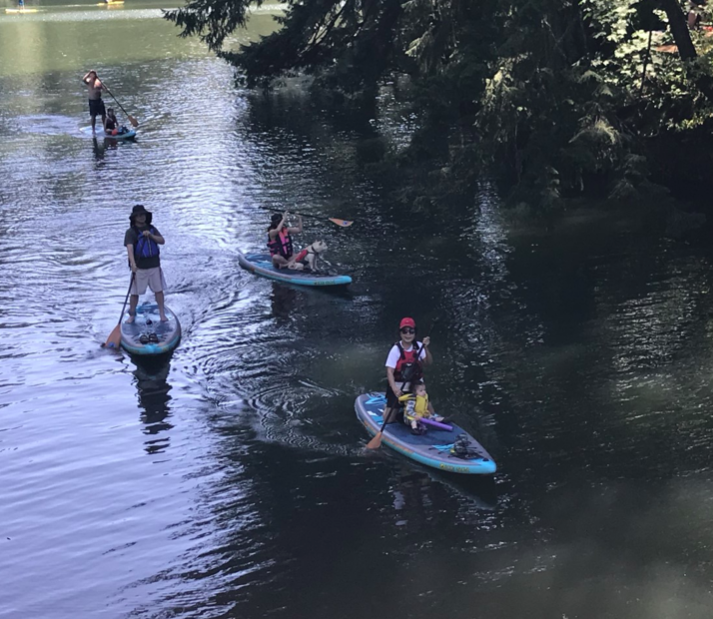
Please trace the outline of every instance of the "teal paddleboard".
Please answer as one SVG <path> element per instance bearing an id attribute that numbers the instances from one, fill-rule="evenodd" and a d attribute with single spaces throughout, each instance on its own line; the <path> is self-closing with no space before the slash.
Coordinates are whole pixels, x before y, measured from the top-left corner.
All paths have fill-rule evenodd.
<path id="1" fill-rule="evenodd" d="M 123 322 L 121 326 L 121 346 L 131 354 L 146 356 L 154 356 L 168 353 L 178 345 L 181 337 L 181 327 L 177 317 L 169 308 L 165 307 L 167 322 L 160 322 L 158 307 L 155 303 L 147 302 L 137 307 L 136 319 L 131 323 Z"/>
<path id="2" fill-rule="evenodd" d="M 337 286 L 344 286 L 352 283 L 352 278 L 345 275 L 330 275 L 307 271 L 299 271 L 287 269 L 279 269 L 274 267 L 269 254 L 250 253 L 246 254 L 238 253 L 238 261 L 241 267 L 257 275 L 275 280 L 298 285 L 318 287 Z"/>
<path id="3" fill-rule="evenodd" d="M 137 134 L 136 130 L 130 129 L 126 132 L 115 135 L 106 134 L 101 126 L 99 122 L 93 135 L 91 131 L 91 127 L 85 127 L 80 130 L 85 135 L 98 138 L 102 138 L 106 140 L 133 140 Z"/>
<path id="4" fill-rule="evenodd" d="M 430 427 L 424 434 L 417 435 L 412 433 L 410 426 L 400 422 L 386 424 L 382 437 L 382 443 L 405 456 L 423 464 L 444 471 L 463 474 L 472 474 L 489 475 L 495 473 L 497 468 L 493 459 L 477 440 L 460 427 L 449 421 L 452 431 Z M 386 402 L 384 393 L 370 393 L 358 396 L 355 402 L 356 416 L 372 437 L 378 433 L 383 423 L 383 412 Z M 466 446 L 465 452 L 458 456 L 454 451 L 454 444 L 460 438 L 459 443 Z"/>

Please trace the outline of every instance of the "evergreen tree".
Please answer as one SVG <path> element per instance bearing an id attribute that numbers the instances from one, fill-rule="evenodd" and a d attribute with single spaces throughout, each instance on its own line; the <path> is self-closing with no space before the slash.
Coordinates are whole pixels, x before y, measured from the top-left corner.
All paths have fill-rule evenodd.
<path id="1" fill-rule="evenodd" d="M 604 188 L 616 195 L 627 195 L 647 183 L 647 140 L 663 132 L 694 124 L 706 115 L 713 93 L 713 75 L 706 51 L 701 57 L 696 46 L 705 45 L 703 37 L 689 31 L 681 0 L 290 0 L 275 33 L 237 49 L 226 48 L 227 37 L 248 19 L 248 0 L 190 0 L 184 8 L 166 12 L 166 17 L 181 27 L 183 36 L 200 36 L 214 52 L 239 68 L 250 86 L 267 84 L 275 77 L 299 73 L 313 74 L 317 88 L 373 102 L 385 77 L 402 76 L 411 84 L 404 92 L 419 125 L 399 164 L 421 168 L 426 163 L 448 171 L 447 185 L 467 186 L 485 168 L 496 175 L 516 200 L 525 199 L 550 207 L 559 204 L 561 197 Z M 659 53 L 655 49 L 671 35 L 678 55 Z"/>

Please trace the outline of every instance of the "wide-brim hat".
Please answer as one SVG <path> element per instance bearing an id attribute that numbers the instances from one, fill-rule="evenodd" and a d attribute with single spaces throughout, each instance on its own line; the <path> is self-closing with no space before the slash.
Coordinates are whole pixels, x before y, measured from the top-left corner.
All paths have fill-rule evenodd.
<path id="1" fill-rule="evenodd" d="M 144 206 L 140 204 L 136 204 L 138 205 L 133 206 L 131 216 L 134 217 L 139 214 L 143 214 L 147 215 L 147 216 L 151 214 L 150 212 L 146 210 Z"/>

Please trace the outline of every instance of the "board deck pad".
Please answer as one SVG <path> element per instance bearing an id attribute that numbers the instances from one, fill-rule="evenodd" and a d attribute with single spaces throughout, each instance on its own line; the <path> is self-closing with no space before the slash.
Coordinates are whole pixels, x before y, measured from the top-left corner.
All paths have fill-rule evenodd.
<path id="1" fill-rule="evenodd" d="M 133 323 L 123 322 L 121 326 L 121 346 L 130 353 L 141 355 L 157 355 L 164 354 L 172 350 L 178 345 L 181 335 L 181 328 L 177 316 L 166 306 L 165 311 L 168 322 L 160 322 L 158 307 L 155 303 L 147 302 L 137 307 L 136 318 Z"/>
<path id="2" fill-rule="evenodd" d="M 343 286 L 352 283 L 352 278 L 346 275 L 331 275 L 307 270 L 301 271 L 286 269 L 279 269 L 273 266 L 271 256 L 265 253 L 251 253 L 245 254 L 239 253 L 238 260 L 241 267 L 255 274 L 271 279 L 306 286 Z"/>
<path id="3" fill-rule="evenodd" d="M 416 461 L 440 470 L 465 474 L 494 474 L 497 468 L 493 459 L 477 440 L 452 421 L 447 422 L 453 429 L 449 431 L 430 427 L 424 434 L 416 435 L 411 432 L 411 427 L 399 421 L 386 425 L 382 438 L 382 443 Z M 386 404 L 386 399 L 384 393 L 370 393 L 358 396 L 355 402 L 355 409 L 357 417 L 373 437 L 378 432 L 383 422 L 383 411 Z M 461 458 L 450 451 L 457 438 L 464 434 L 467 438 L 468 458 Z"/>

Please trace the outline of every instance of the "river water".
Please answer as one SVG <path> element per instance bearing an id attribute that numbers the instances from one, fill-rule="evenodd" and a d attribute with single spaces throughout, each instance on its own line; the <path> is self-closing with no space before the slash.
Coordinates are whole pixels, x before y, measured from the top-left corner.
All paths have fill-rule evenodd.
<path id="1" fill-rule="evenodd" d="M 670 238 L 634 213 L 611 213 L 603 205 L 568 215 L 547 234 L 503 216 L 496 195 L 484 184 L 471 204 L 444 214 L 394 206 L 360 168 L 354 155 L 359 133 L 341 121 L 312 112 L 299 88 L 288 86 L 269 98 L 236 87 L 230 69 L 160 18 L 161 3 L 127 2 L 124 6 L 34 4 L 37 14 L 0 14 L 0 571 L 0 618 L 14 618 L 377 617 L 652 619 L 709 617 L 711 602 L 711 435 L 711 252 L 704 238 Z M 365 453 L 366 437 L 352 410 L 356 395 L 384 387 L 383 362 L 401 316 L 413 315 L 431 340 L 436 365 L 428 372 L 429 392 L 438 410 L 455 416 L 494 455 L 500 470 L 490 479 L 458 478 L 425 469 L 387 451 Z M 182 319 L 184 340 L 169 360 L 152 365 L 99 347 L 117 322 L 129 278 L 122 241 L 132 204 L 145 203 L 166 241 L 162 262 L 169 285 L 167 303 Z M 299 210 L 311 216 L 302 240 L 327 239 L 332 259 L 356 280 L 344 295 L 291 288 L 254 277 L 238 268 L 237 251 L 261 248 L 268 217 L 262 208 Z M 90 138 L 82 74 L 94 67 L 140 126 L 137 143 L 108 145 Z M 258 10 L 242 40 L 271 32 L 273 6 Z M 355 220 L 351 228 L 337 229 L 327 217 Z"/>

